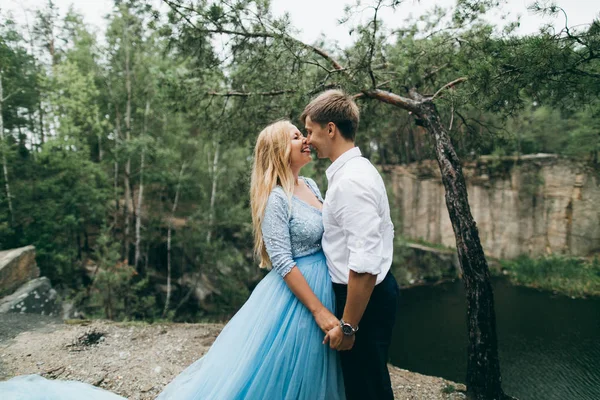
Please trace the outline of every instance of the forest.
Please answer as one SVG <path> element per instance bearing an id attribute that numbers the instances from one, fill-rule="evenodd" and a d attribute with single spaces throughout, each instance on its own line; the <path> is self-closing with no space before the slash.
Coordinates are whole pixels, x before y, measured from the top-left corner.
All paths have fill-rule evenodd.
<path id="1" fill-rule="evenodd" d="M 436 141 L 429 130 L 433 120 L 450 140 L 459 160 L 468 161 L 483 155 L 499 156 L 550 153 L 583 161 L 598 171 L 600 148 L 600 23 L 592 18 L 586 26 L 570 27 L 565 12 L 559 6 L 535 5 L 536 11 L 565 19 L 563 30 L 542 26 L 536 35 L 517 36 L 518 20 L 497 27 L 486 22 L 485 13 L 497 5 L 494 1 L 459 0 L 453 9 L 435 8 L 417 20 L 406 20 L 400 29 L 390 30 L 376 18 L 380 9 L 398 7 L 399 1 L 372 1 L 368 7 L 349 7 L 341 21 L 358 12 L 369 16 L 363 25 L 349 26 L 356 38 L 352 46 L 340 48 L 327 42 L 302 43 L 288 17 L 275 18 L 267 0 L 164 1 L 161 10 L 140 1 L 115 1 L 102 39 L 89 29 L 81 15 L 71 9 L 63 17 L 51 0 L 24 25 L 0 8 L 0 250 L 34 244 L 41 274 L 49 277 L 62 296 L 87 316 L 115 319 L 192 321 L 234 313 L 263 275 L 252 255 L 252 233 L 248 194 L 254 142 L 262 127 L 284 117 L 296 122 L 308 101 L 324 89 L 341 88 L 354 95 L 362 110 L 357 143 L 364 155 L 380 168 L 436 159 Z M 304 171 L 326 189 L 326 161 L 316 160 Z"/>

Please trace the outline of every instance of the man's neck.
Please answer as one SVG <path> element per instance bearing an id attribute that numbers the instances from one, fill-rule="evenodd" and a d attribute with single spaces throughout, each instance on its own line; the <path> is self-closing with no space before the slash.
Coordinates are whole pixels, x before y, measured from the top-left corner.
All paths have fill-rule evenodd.
<path id="1" fill-rule="evenodd" d="M 355 147 L 355 143 L 352 141 L 343 141 L 338 147 L 337 145 L 335 149 L 332 149 L 332 151 L 330 157 L 329 157 L 332 163 L 336 161 L 339 157 L 348 151 Z"/>

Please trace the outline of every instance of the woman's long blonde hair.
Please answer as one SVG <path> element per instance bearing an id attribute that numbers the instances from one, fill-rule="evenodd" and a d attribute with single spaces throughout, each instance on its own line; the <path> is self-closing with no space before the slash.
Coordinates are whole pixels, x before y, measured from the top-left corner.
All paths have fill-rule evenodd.
<path id="1" fill-rule="evenodd" d="M 263 239 L 261 226 L 264 218 L 265 209 L 270 194 L 277 184 L 281 186 L 291 202 L 291 198 L 294 188 L 294 178 L 290 166 L 291 142 L 290 130 L 294 127 L 289 120 L 280 120 L 263 129 L 259 135 L 255 146 L 252 172 L 251 176 L 250 197 L 254 237 L 254 253 L 260 263 L 260 268 L 271 268 L 271 263 Z"/>

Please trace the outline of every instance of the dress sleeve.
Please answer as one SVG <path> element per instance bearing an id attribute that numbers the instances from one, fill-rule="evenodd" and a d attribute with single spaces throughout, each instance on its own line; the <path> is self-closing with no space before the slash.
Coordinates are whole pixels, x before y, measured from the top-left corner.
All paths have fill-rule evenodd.
<path id="1" fill-rule="evenodd" d="M 263 221 L 261 226 L 264 243 L 273 268 L 283 277 L 288 274 L 295 265 L 292 255 L 292 251 L 289 224 L 289 218 L 290 208 L 288 199 L 281 188 L 275 188 L 270 195 L 265 210 Z"/>

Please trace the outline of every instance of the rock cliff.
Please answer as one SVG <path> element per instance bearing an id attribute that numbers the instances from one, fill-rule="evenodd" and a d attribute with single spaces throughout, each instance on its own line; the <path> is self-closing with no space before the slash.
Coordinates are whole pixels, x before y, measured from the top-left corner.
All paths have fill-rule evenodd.
<path id="1" fill-rule="evenodd" d="M 513 258 L 523 254 L 535 257 L 550 254 L 563 254 L 575 256 L 586 256 L 600 251 L 600 172 L 582 163 L 546 154 L 519 157 L 482 157 L 474 162 L 464 164 L 463 170 L 467 184 L 471 208 L 486 255 L 498 258 Z M 409 239 L 418 239 L 451 247 L 455 246 L 454 235 L 445 202 L 444 190 L 438 165 L 434 160 L 415 164 L 385 168 L 389 184 L 390 198 L 395 214 L 396 231 Z"/>

